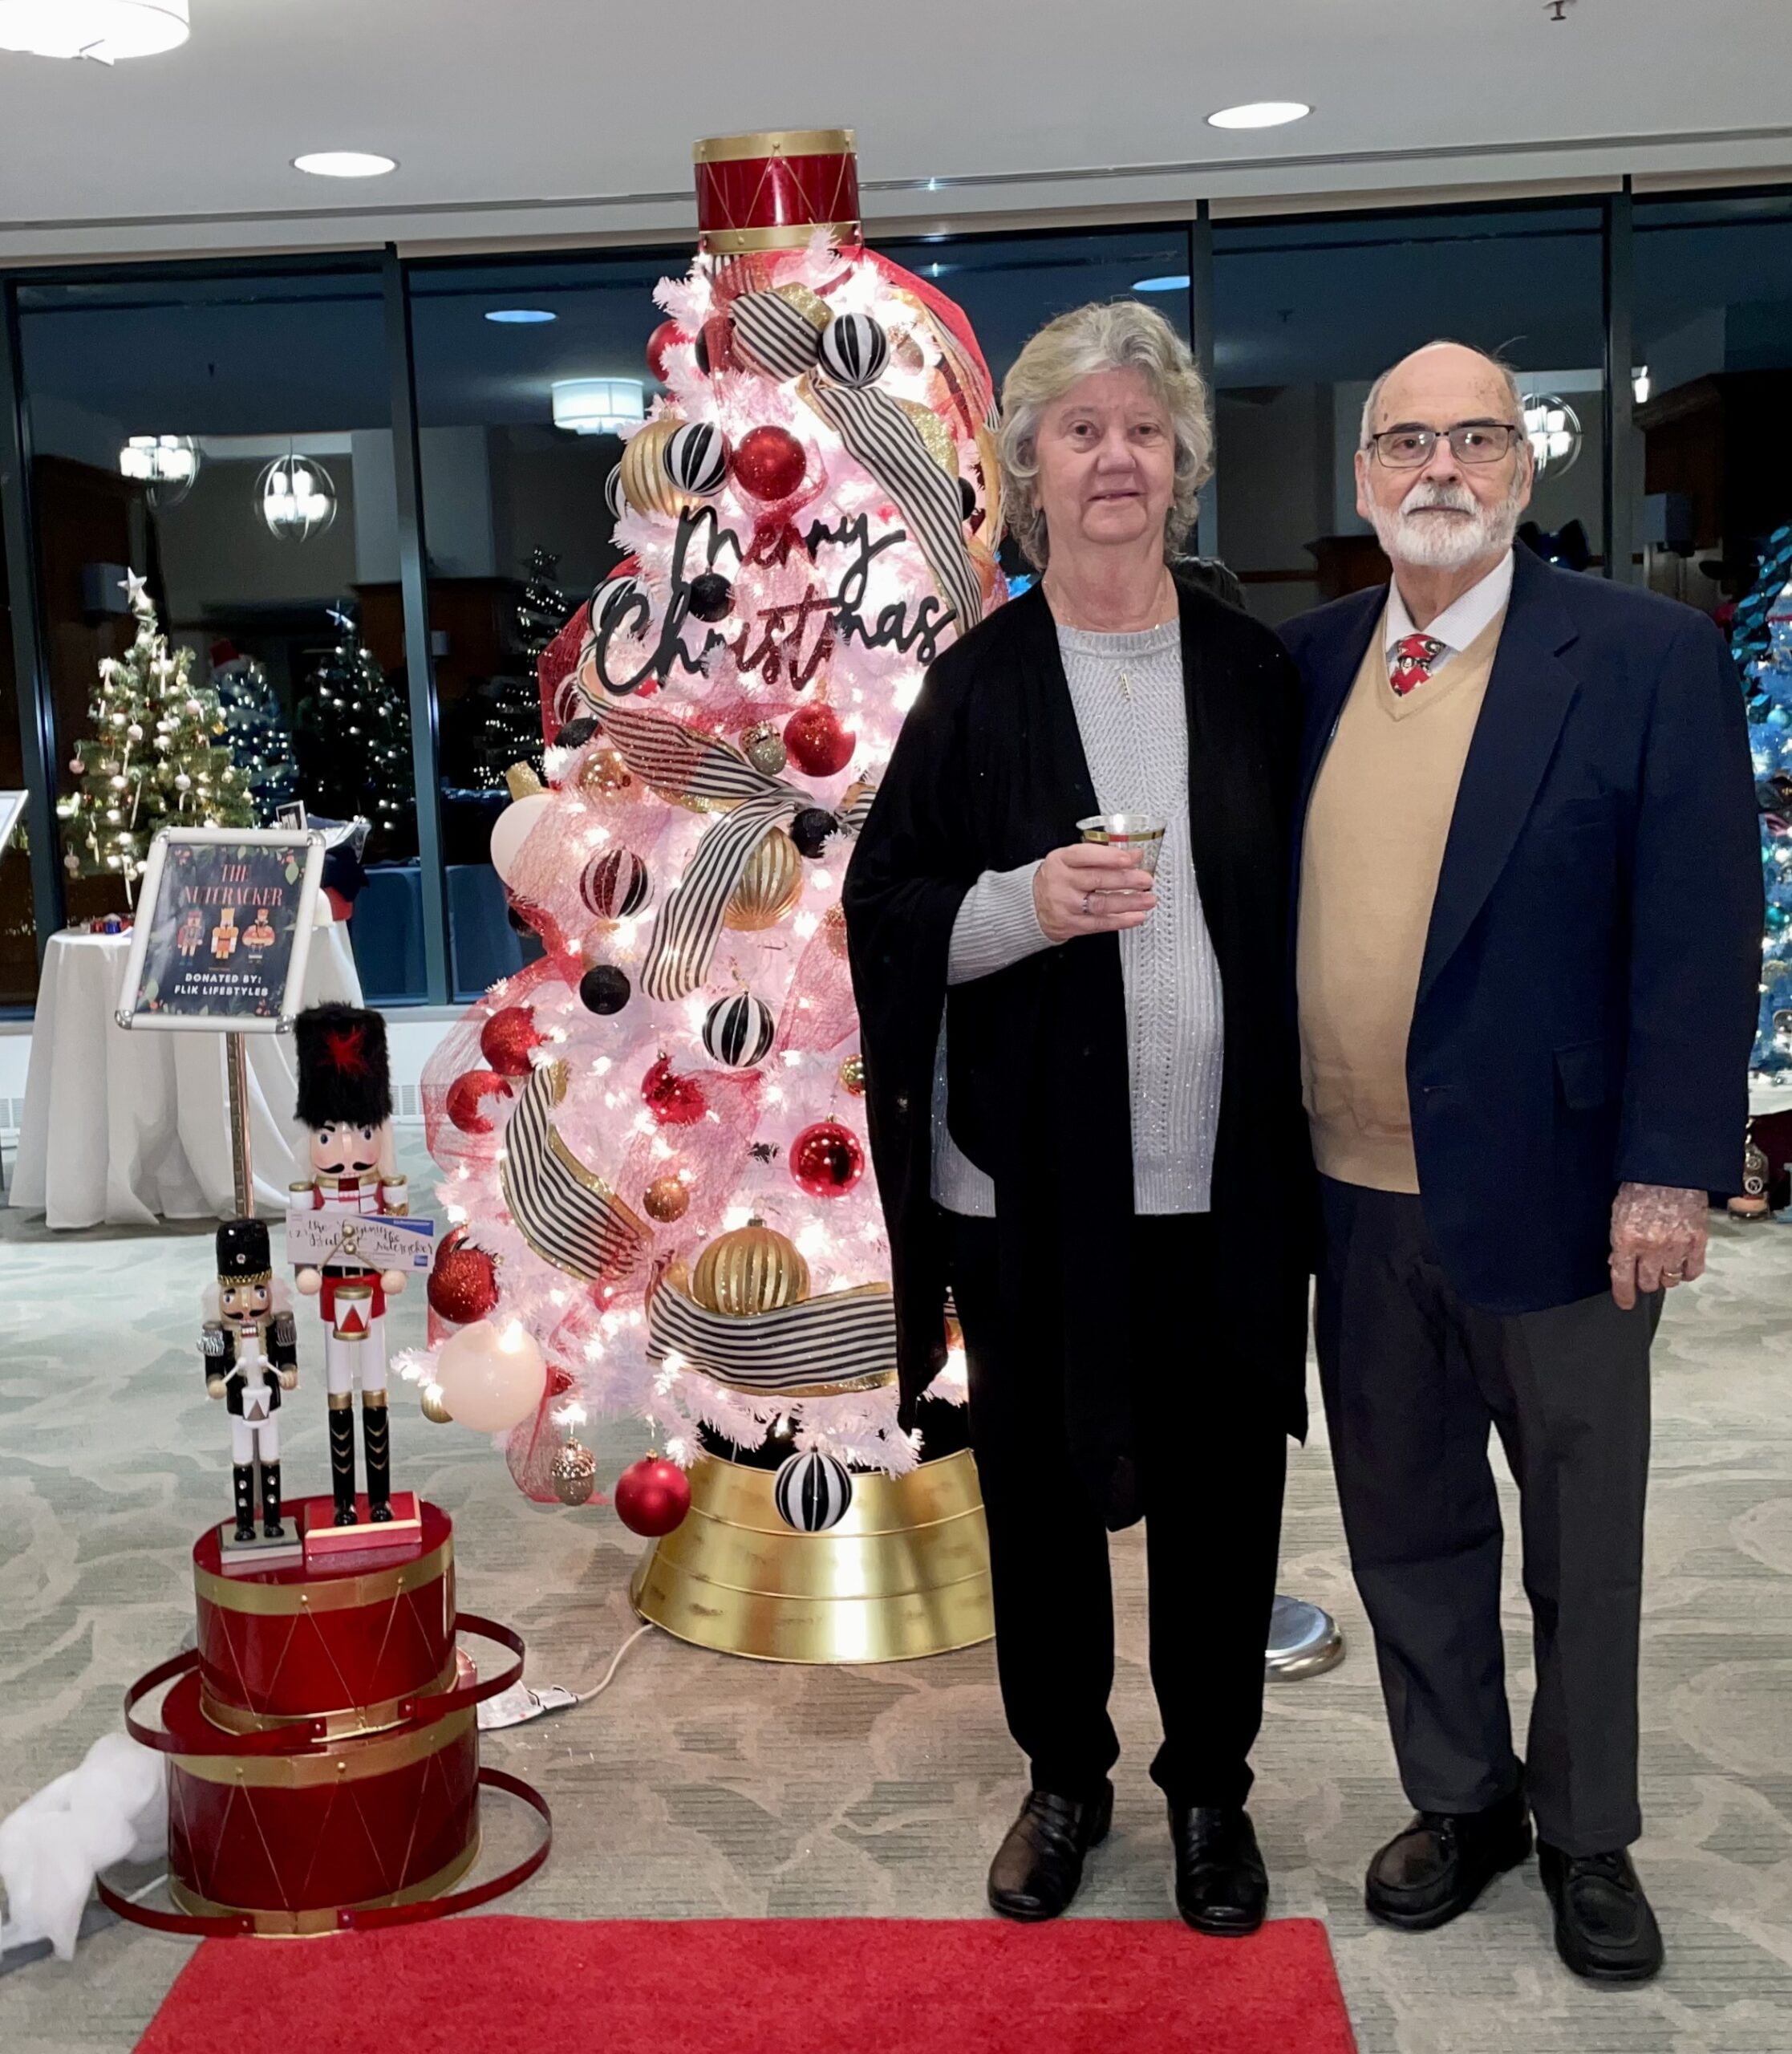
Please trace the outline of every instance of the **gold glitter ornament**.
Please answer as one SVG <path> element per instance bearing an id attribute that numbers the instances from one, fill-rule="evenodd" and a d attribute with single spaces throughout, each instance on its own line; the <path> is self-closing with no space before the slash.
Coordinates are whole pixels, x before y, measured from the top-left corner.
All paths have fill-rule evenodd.
<path id="1" fill-rule="evenodd" d="M 634 781 L 618 752 L 610 746 L 600 747 L 586 760 L 578 776 L 578 789 L 592 797 L 614 795 L 629 788 Z"/>
<path id="2" fill-rule="evenodd" d="M 944 420 L 922 402 L 899 398 L 895 403 L 914 425 L 931 458 L 955 480 L 959 475 L 956 448 L 951 430 Z"/>
<path id="3" fill-rule="evenodd" d="M 570 1438 L 556 1452 L 549 1466 L 549 1480 L 556 1497 L 564 1504 L 573 1508 L 587 1503 L 593 1494 L 595 1483 L 596 1460 L 591 1450 L 574 1439 Z"/>
<path id="4" fill-rule="evenodd" d="M 819 333 L 828 327 L 832 319 L 832 311 L 825 300 L 810 287 L 802 283 L 794 282 L 772 287 L 773 294 L 785 302 Z"/>
<path id="5" fill-rule="evenodd" d="M 829 907 L 823 917 L 821 932 L 828 948 L 839 960 L 846 960 L 849 953 L 845 911 L 837 903 Z"/>
<path id="6" fill-rule="evenodd" d="M 741 747 L 749 762 L 763 774 L 775 777 L 781 773 L 786 766 L 787 753 L 780 730 L 776 724 L 769 721 L 757 724 L 746 729 L 741 737 Z"/>
<path id="7" fill-rule="evenodd" d="M 800 897 L 803 884 L 801 859 L 793 842 L 782 829 L 771 827 L 756 846 L 727 906 L 723 921 L 727 928 L 743 932 L 760 932 L 774 926 L 792 911 Z"/>
<path id="8" fill-rule="evenodd" d="M 724 1233 L 702 1251 L 691 1278 L 690 1296 L 710 1310 L 733 1316 L 748 1316 L 777 1309 L 807 1297 L 810 1281 L 807 1264 L 790 1239 L 754 1218 L 746 1227 Z"/>
<path id="9" fill-rule="evenodd" d="M 661 1224 L 671 1224 L 682 1217 L 688 1208 L 691 1198 L 687 1187 L 676 1174 L 668 1174 L 653 1179 L 643 1195 L 643 1208 L 651 1219 Z"/>
<path id="10" fill-rule="evenodd" d="M 683 424 L 677 416 L 663 416 L 646 424 L 625 445 L 619 467 L 621 489 L 630 509 L 675 515 L 687 504 L 687 497 L 673 482 L 664 469 L 663 453 L 666 445 Z"/>
<path id="11" fill-rule="evenodd" d="M 837 1074 L 840 1086 L 849 1095 L 856 1098 L 863 1097 L 866 1088 L 865 1068 L 862 1053 L 854 1052 L 842 1060 Z"/>
<path id="12" fill-rule="evenodd" d="M 425 1386 L 421 1396 L 420 1408 L 424 1418 L 435 1423 L 451 1423 L 453 1416 L 435 1386 Z"/>

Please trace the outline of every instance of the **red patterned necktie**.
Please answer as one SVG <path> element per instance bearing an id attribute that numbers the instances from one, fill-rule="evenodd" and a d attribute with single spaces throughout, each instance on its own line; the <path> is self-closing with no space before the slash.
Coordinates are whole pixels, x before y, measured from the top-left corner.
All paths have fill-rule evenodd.
<path id="1" fill-rule="evenodd" d="M 1433 664 L 1446 645 L 1437 639 L 1417 631 L 1401 639 L 1392 651 L 1389 669 L 1391 686 L 1397 696 L 1405 696 L 1431 676 Z"/>

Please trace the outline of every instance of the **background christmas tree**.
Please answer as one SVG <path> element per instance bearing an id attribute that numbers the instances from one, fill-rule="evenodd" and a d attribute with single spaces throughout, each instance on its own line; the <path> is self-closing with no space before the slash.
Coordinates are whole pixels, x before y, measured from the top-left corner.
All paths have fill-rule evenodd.
<path id="1" fill-rule="evenodd" d="M 1770 1074 L 1792 1070 L 1792 528 L 1770 537 L 1761 577 L 1749 596 L 1737 608 L 1732 644 L 1747 681 L 1750 737 L 1759 806 L 1766 903 L 1760 1009 L 1753 1066 Z"/>
<path id="2" fill-rule="evenodd" d="M 448 1321 L 521 1322 L 550 1366 L 543 1407 L 512 1435 L 512 1463 L 525 1488 L 546 1498 L 554 1422 L 599 1409 L 643 1413 L 677 1462 L 717 1446 L 794 1447 L 899 1474 L 922 1451 L 898 1429 L 888 1378 L 842 1384 L 835 1354 L 805 1358 L 800 1334 L 774 1393 L 665 1342 L 653 1325 L 674 1302 L 703 1314 L 772 1311 L 845 1291 L 888 1321 L 888 1251 L 863 1129 L 862 1072 L 838 899 L 851 842 L 927 662 L 1004 594 L 992 549 L 1000 527 L 988 374 L 961 312 L 920 281 L 862 249 L 811 248 L 731 261 L 699 257 L 687 278 L 663 282 L 648 362 L 670 392 L 627 444 L 611 489 L 618 546 L 633 554 L 580 611 L 542 663 L 548 785 L 509 807 L 493 834 L 493 861 L 547 949 L 543 960 L 496 987 L 440 1046 L 424 1078 L 428 1135 L 450 1219 L 465 1227 L 432 1277 L 432 1338 L 452 1336 Z"/>
<path id="3" fill-rule="evenodd" d="M 313 669 L 304 709 L 309 760 L 306 796 L 309 810 L 324 818 L 341 820 L 363 816 L 372 824 L 368 850 L 376 859 L 407 854 L 414 838 L 415 803 L 410 719 L 407 696 L 360 641 L 357 624 L 347 611 L 331 610 L 339 632 L 335 645 Z"/>
<path id="4" fill-rule="evenodd" d="M 212 681 L 225 716 L 227 738 L 235 763 L 246 779 L 257 820 L 262 826 L 273 825 L 278 809 L 297 798 L 300 777 L 286 720 L 275 691 L 259 662 L 225 643 L 213 649 Z"/>
<path id="5" fill-rule="evenodd" d="M 101 660 L 97 696 L 89 708 L 95 736 L 77 744 L 70 769 L 78 788 L 58 802 L 63 830 L 64 867 L 74 875 L 116 875 L 124 879 L 128 899 L 154 834 L 162 827 L 251 826 L 256 822 L 246 778 L 236 765 L 226 741 L 227 723 L 216 692 L 191 680 L 194 652 L 184 647 L 171 652 L 143 580 L 132 572 L 125 582 L 136 629 L 132 645 L 123 658 Z"/>
<path id="6" fill-rule="evenodd" d="M 495 676 L 480 708 L 480 729 L 477 749 L 476 776 L 478 785 L 487 790 L 502 789 L 511 766 L 523 762 L 539 772 L 543 745 L 536 666 L 574 609 L 555 580 L 558 555 L 538 546 L 531 551 L 524 587 L 514 611 L 514 630 L 521 664 L 519 674 Z"/>

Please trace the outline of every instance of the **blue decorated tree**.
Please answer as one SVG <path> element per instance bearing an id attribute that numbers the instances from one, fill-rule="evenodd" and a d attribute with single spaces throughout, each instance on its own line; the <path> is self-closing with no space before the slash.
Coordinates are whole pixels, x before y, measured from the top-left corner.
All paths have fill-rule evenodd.
<path id="1" fill-rule="evenodd" d="M 1768 1074 L 1792 1071 L 1792 526 L 1770 537 L 1760 579 L 1737 610 L 1731 645 L 1745 675 L 1761 830 L 1766 899 L 1760 1009 L 1753 1066 Z"/>

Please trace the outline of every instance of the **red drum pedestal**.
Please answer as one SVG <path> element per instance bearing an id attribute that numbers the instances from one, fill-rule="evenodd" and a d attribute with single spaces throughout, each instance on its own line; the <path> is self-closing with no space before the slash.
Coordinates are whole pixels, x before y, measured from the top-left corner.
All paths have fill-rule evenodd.
<path id="1" fill-rule="evenodd" d="M 502 1626 L 456 1612 L 451 1520 L 437 1506 L 424 1504 L 420 1537 L 401 1557 L 224 1574 L 216 1528 L 208 1529 L 193 1549 L 198 1621 L 197 1648 L 141 1678 L 127 1698 L 128 1730 L 168 1756 L 169 1891 L 182 1916 L 148 1914 L 144 1922 L 176 1930 L 299 1934 L 424 1917 L 487 1899 L 539 1866 L 545 1842 L 520 1870 L 443 1902 L 479 1853 L 479 1793 L 482 1781 L 522 1796 L 545 1817 L 547 1808 L 527 1786 L 480 1768 L 476 1704 L 517 1679 L 523 1643 Z M 456 1646 L 456 1630 L 481 1634 L 509 1646 L 516 1658 L 482 1683 Z M 130 1715 L 140 1697 L 171 1680 L 159 1727 L 146 1727 Z M 290 1508 L 302 1521 L 314 1500 Z"/>

